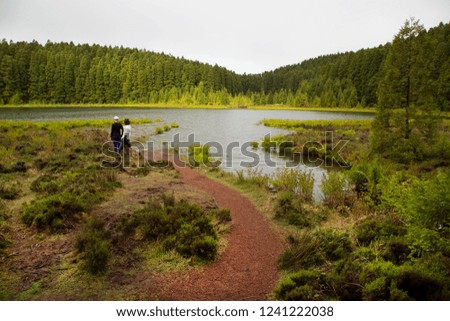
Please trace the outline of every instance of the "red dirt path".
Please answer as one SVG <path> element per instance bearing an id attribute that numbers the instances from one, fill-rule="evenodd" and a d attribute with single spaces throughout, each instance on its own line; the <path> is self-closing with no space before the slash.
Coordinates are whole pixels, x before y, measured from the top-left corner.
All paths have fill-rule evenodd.
<path id="1" fill-rule="evenodd" d="M 238 192 L 195 171 L 190 168 L 174 164 L 180 174 L 180 178 L 185 183 L 205 191 L 215 198 L 217 206 L 230 209 L 232 220 L 230 232 L 227 238 L 228 243 L 226 248 L 216 261 L 201 270 L 192 270 L 186 273 L 175 275 L 163 290 L 160 299 L 169 300 L 267 300 L 280 277 L 280 272 L 277 268 L 277 261 L 283 251 L 283 243 L 279 235 L 274 232 L 264 217 L 247 198 Z"/>

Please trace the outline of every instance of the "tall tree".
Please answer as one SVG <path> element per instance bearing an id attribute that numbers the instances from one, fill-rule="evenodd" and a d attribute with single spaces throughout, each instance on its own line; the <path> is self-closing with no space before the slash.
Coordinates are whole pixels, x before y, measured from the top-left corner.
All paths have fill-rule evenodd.
<path id="1" fill-rule="evenodd" d="M 373 145 L 378 151 L 396 155 L 402 158 L 406 161 L 422 157 L 420 146 L 426 139 L 432 138 L 435 125 L 437 121 L 436 112 L 436 105 L 432 99 L 434 90 L 430 58 L 431 50 L 428 37 L 418 19 L 410 18 L 403 25 L 390 46 L 383 70 L 384 75 L 379 84 L 379 100 L 377 117 L 374 123 Z"/>

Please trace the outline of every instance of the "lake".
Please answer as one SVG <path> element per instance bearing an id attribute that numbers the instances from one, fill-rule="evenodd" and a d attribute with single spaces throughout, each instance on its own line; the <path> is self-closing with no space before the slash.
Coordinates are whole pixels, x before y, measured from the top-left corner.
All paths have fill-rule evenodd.
<path id="1" fill-rule="evenodd" d="M 290 133 L 289 131 L 257 125 L 257 123 L 265 118 L 304 120 L 373 119 L 373 114 L 362 113 L 328 112 L 285 110 L 214 109 L 149 108 L 88 107 L 50 107 L 48 108 L 0 108 L 0 119 L 41 121 L 58 120 L 89 119 L 111 119 L 117 115 L 123 122 L 123 118 L 148 118 L 155 119 L 160 118 L 162 122 L 143 125 L 132 125 L 132 133 L 134 137 L 143 136 L 154 142 L 156 150 L 164 141 L 169 142 L 173 141 L 175 135 L 179 134 L 180 142 L 188 141 L 188 136 L 193 134 L 197 143 L 213 145 L 210 151 L 218 151 L 214 146 L 220 146 L 224 149 L 218 153 L 223 162 L 221 166 L 224 170 L 233 172 L 237 169 L 246 167 L 257 158 L 259 162 L 250 166 L 259 168 L 262 172 L 270 174 L 278 168 L 285 167 L 286 159 L 264 151 L 260 148 L 256 150 L 249 148 L 241 150 L 240 146 L 251 141 L 259 141 L 267 134 L 274 135 Z M 320 198 L 320 190 L 318 186 L 325 171 L 324 167 L 312 168 L 299 164 L 297 168 L 312 170 L 315 178 L 315 199 Z M 160 135 L 154 135 L 155 127 L 177 122 L 180 126 Z M 249 152 L 253 153 L 249 157 Z"/>

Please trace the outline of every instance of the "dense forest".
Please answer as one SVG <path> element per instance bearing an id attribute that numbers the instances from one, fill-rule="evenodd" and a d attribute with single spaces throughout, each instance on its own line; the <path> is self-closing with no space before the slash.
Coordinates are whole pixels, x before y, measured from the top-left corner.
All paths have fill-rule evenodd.
<path id="1" fill-rule="evenodd" d="M 57 43 L 47 42 L 44 46 L 36 42 L 15 42 L 3 40 L 0 44 L 0 104 L 81 103 L 113 104 L 120 103 L 207 105 L 267 105 L 278 104 L 303 107 L 358 107 L 377 106 L 379 98 L 378 90 L 380 81 L 387 71 L 384 67 L 390 43 L 369 49 L 323 56 L 260 74 L 239 75 L 222 67 L 148 51 L 129 48 L 67 43 Z M 421 57 L 424 70 L 422 76 L 430 94 L 427 98 L 441 110 L 449 110 L 450 85 L 450 23 L 442 24 L 436 27 L 422 31 L 416 49 L 424 53 Z"/>

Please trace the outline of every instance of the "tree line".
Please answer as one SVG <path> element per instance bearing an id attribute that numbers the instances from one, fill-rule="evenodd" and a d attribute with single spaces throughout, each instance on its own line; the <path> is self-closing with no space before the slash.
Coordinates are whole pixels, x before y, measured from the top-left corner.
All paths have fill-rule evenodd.
<path id="1" fill-rule="evenodd" d="M 278 104 L 302 107 L 312 106 L 325 107 L 362 107 L 379 105 L 379 84 L 388 70 L 384 67 L 391 43 L 373 48 L 322 56 L 260 74 L 238 74 L 222 67 L 175 57 L 167 54 L 129 48 L 67 43 L 47 42 L 44 46 L 36 42 L 15 42 L 3 40 L 0 44 L 0 104 L 45 103 L 93 103 L 100 104 L 131 103 L 173 103 L 189 105 L 267 105 Z M 423 83 L 429 91 L 425 98 L 443 110 L 449 110 L 450 25 L 441 23 L 438 27 L 420 31 L 420 41 L 415 45 L 426 54 L 422 55 L 425 79 Z"/>

